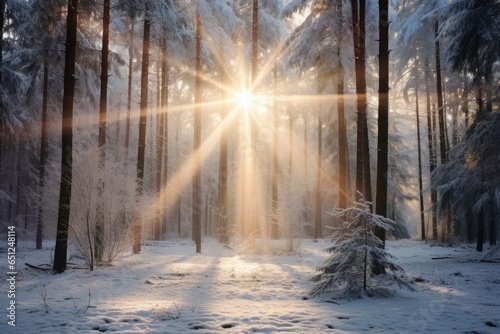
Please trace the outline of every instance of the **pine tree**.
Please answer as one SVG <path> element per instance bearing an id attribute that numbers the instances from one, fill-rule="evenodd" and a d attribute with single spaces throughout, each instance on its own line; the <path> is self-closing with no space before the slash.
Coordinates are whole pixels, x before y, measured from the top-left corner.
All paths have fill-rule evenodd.
<path id="1" fill-rule="evenodd" d="M 392 230 L 396 223 L 386 218 L 371 213 L 367 202 L 361 202 L 355 207 L 335 210 L 333 214 L 341 223 L 334 231 L 333 245 L 325 250 L 332 255 L 316 270 L 320 273 L 310 279 L 316 284 L 310 293 L 314 297 L 336 288 L 339 294 L 337 297 L 350 299 L 365 296 L 386 296 L 392 293 L 386 288 L 394 283 L 413 292 L 413 288 L 408 282 L 404 275 L 404 270 L 392 261 L 394 257 L 381 247 L 383 242 L 374 234 L 374 228 L 377 227 L 386 230 Z M 372 275 L 372 266 L 373 262 L 385 270 L 379 275 Z"/>
<path id="2" fill-rule="evenodd" d="M 148 2 L 146 2 L 143 35 L 143 51 L 142 56 L 141 79 L 140 115 L 139 124 L 139 139 L 137 157 L 137 188 L 138 196 L 142 196 L 144 186 L 146 138 L 146 127 L 148 103 L 149 64 L 150 36 L 150 30 L 151 26 L 150 15 L 148 6 Z M 140 253 L 141 249 L 142 235 L 142 217 L 137 217 L 133 227 L 134 235 L 133 253 L 136 254 Z"/>
<path id="3" fill-rule="evenodd" d="M 61 179 L 56 242 L 54 256 L 53 271 L 60 274 L 66 270 L 67 260 L 67 249 L 71 199 L 73 147 L 73 113 L 75 82 L 75 67 L 76 59 L 78 0 L 73 0 L 68 3 L 66 52 L 65 57 L 64 86 L 63 108 L 62 129 L 62 146 Z"/>

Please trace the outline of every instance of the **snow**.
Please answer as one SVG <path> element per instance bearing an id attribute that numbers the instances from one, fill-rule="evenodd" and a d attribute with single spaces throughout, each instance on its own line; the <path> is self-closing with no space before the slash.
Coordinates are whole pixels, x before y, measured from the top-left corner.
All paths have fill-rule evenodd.
<path id="1" fill-rule="evenodd" d="M 185 240 L 171 240 L 145 244 L 140 255 L 126 254 L 112 266 L 101 267 L 92 272 L 84 269 L 70 269 L 58 276 L 25 267 L 25 262 L 39 265 L 48 262 L 53 251 L 49 249 L 39 250 L 29 249 L 21 244 L 17 254 L 16 311 L 16 328 L 8 326 L 5 315 L 8 301 L 3 291 L 0 306 L 3 314 L 0 326 L 0 333 L 95 333 L 100 332 L 137 333 L 355 333 L 363 332 L 388 333 L 500 333 L 500 263 L 479 261 L 484 254 L 476 252 L 472 246 L 441 247 L 418 241 L 388 241 L 387 250 L 397 258 L 396 263 L 405 269 L 409 277 L 413 278 L 416 292 L 400 291 L 392 298 L 367 298 L 350 301 L 329 300 L 325 297 L 312 299 L 307 296 L 313 284 L 308 279 L 315 274 L 315 268 L 329 256 L 323 250 L 330 245 L 329 240 L 303 240 L 300 252 L 291 256 L 243 255 L 212 240 L 204 240 L 202 254 L 195 254 L 193 243 Z M 7 273 L 6 261 L 1 261 L 2 272 Z M 3 248 L 0 256 L 7 256 Z"/>

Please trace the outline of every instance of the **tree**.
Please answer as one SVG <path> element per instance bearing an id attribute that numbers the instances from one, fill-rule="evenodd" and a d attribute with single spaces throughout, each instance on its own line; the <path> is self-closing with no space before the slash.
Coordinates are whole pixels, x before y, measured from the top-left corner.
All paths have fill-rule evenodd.
<path id="1" fill-rule="evenodd" d="M 105 166 L 106 129 L 107 100 L 108 80 L 108 65 L 109 43 L 110 6 L 110 0 L 104 0 L 103 7 L 103 19 L 102 40 L 101 63 L 101 75 L 99 109 L 99 132 L 98 136 L 99 154 L 99 158 L 98 163 L 101 176 L 98 188 L 98 195 L 100 199 L 99 203 L 102 203 L 102 196 L 105 184 L 103 177 Z M 95 234 L 95 249 L 94 253 L 95 257 L 98 262 L 102 260 L 102 256 L 104 225 L 104 209 L 101 204 L 98 204 L 98 211 Z"/>
<path id="2" fill-rule="evenodd" d="M 315 221 L 314 238 L 317 239 L 322 237 L 322 220 L 321 199 L 322 181 L 323 183 L 322 176 L 322 126 L 323 128 L 321 113 L 321 107 L 318 111 L 317 132 L 318 139 L 317 144 L 317 165 L 316 190 L 316 198 L 315 217 Z"/>
<path id="3" fill-rule="evenodd" d="M 420 119 L 419 96 L 419 91 L 418 86 L 415 89 L 415 108 L 416 112 L 417 132 L 417 139 L 418 161 L 418 168 L 419 190 L 420 214 L 421 236 L 422 240 L 426 240 L 425 216 L 424 207 L 423 190 L 422 161 L 421 138 Z"/>
<path id="4" fill-rule="evenodd" d="M 339 208 L 347 208 L 348 192 L 347 182 L 348 176 L 348 162 L 347 145 L 348 147 L 347 138 L 347 126 L 345 118 L 344 97 L 344 67 L 341 61 L 339 60 L 337 70 L 337 95 L 338 131 L 339 150 L 338 155 L 338 176 Z M 338 12 L 340 16 L 339 25 L 338 24 L 339 30 L 343 25 L 343 10 L 342 1 L 338 1 Z M 337 51 L 339 55 L 341 51 L 340 43 L 337 43 Z"/>
<path id="5" fill-rule="evenodd" d="M 228 202 L 228 134 L 229 128 L 226 126 L 221 129 L 221 133 L 219 153 L 218 191 L 217 206 L 218 211 L 217 220 L 218 236 L 221 243 L 226 244 L 229 242 L 228 227 L 228 215 L 229 213 Z M 220 67 L 221 85 L 221 96 L 222 100 L 226 99 L 228 94 L 223 87 L 228 84 L 227 72 L 225 68 L 224 69 L 225 62 L 223 62 Z M 223 102 L 221 109 L 221 118 L 222 122 L 227 119 L 228 115 L 227 107 Z"/>
<path id="6" fill-rule="evenodd" d="M 70 209 L 71 197 L 73 134 L 73 129 L 72 124 L 74 99 L 75 81 L 76 77 L 75 73 L 77 34 L 77 13 L 78 0 L 72 0 L 68 3 L 66 48 L 65 53 L 64 87 L 63 100 L 62 137 L 61 179 L 57 227 L 56 243 L 55 247 L 53 269 L 54 273 L 61 273 L 66 270 L 67 260 L 67 249 Z"/>
<path id="7" fill-rule="evenodd" d="M 196 14 L 196 54 L 195 77 L 195 99 L 194 122 L 194 146 L 193 150 L 194 154 L 193 177 L 193 211 L 192 211 L 194 239 L 196 246 L 196 253 L 201 253 L 201 150 L 201 109 L 200 105 L 202 97 L 201 83 L 202 84 L 201 52 L 202 26 L 200 13 L 197 9 Z"/>
<path id="8" fill-rule="evenodd" d="M 383 217 L 371 213 L 369 206 L 365 201 L 356 206 L 345 209 L 336 209 L 333 214 L 341 223 L 335 230 L 332 247 L 325 249 L 331 256 L 316 270 L 320 273 L 310 279 L 316 284 L 309 294 L 315 297 L 334 288 L 339 288 L 340 297 L 349 299 L 362 297 L 363 295 L 372 296 L 387 296 L 391 292 L 384 287 L 393 282 L 411 291 L 414 290 L 404 276 L 404 270 L 392 261 L 394 257 L 382 248 L 382 241 L 373 233 L 375 226 L 389 231 L 395 223 Z M 384 268 L 383 275 L 373 276 L 371 267 L 375 263 Z"/>
<path id="9" fill-rule="evenodd" d="M 146 130 L 148 95 L 148 85 L 149 81 L 148 77 L 149 71 L 149 53 L 150 33 L 151 21 L 150 23 L 148 1 L 145 5 L 143 36 L 143 49 L 142 56 L 141 79 L 140 113 L 139 126 L 139 139 L 137 157 L 137 190 L 138 196 L 142 196 L 143 192 L 146 140 Z M 136 254 L 140 253 L 141 249 L 142 235 L 142 218 L 138 215 L 134 224 L 134 238 L 133 253 Z"/>
<path id="10" fill-rule="evenodd" d="M 483 112 L 478 115 L 467 131 L 465 137 L 457 146 L 450 150 L 450 158 L 448 162 L 438 167 L 433 175 L 433 182 L 442 195 L 439 206 L 445 206 L 449 198 L 454 198 L 452 209 L 457 219 L 471 225 L 472 221 L 467 219 L 471 211 L 478 216 L 477 237 L 477 250 L 482 251 L 486 219 L 490 220 L 490 229 L 496 229 L 498 224 L 495 219 L 488 217 L 488 206 L 498 199 L 499 194 L 497 189 L 500 183 L 500 178 L 497 172 L 496 158 L 500 153 L 498 145 L 500 138 L 500 114 Z M 465 227 L 459 227 L 457 233 Z"/>
<path id="11" fill-rule="evenodd" d="M 376 214 L 383 216 L 387 216 L 387 189 L 388 167 L 388 143 L 389 135 L 388 131 L 389 121 L 389 32 L 389 15 L 388 0 L 379 0 L 379 68 L 378 123 L 377 171 Z M 375 233 L 380 240 L 385 244 L 385 229 L 376 227 Z"/>
<path id="12" fill-rule="evenodd" d="M 345 28 L 353 17 L 347 15 L 347 11 L 343 10 L 345 6 L 344 1 L 330 2 L 318 2 L 307 0 L 291 1 L 283 10 L 282 15 L 287 18 L 296 13 L 303 13 L 307 7 L 311 4 L 311 12 L 304 20 L 291 34 L 285 44 L 288 64 L 304 76 L 310 68 L 314 68 L 316 74 L 324 73 L 322 85 L 326 87 L 337 96 L 338 155 L 338 180 L 339 206 L 345 208 L 349 197 L 348 176 L 348 161 L 347 119 L 345 114 L 344 87 L 344 77 L 349 77 L 349 72 L 352 67 L 352 33 Z M 325 137 L 325 151 L 335 156 L 333 149 L 329 150 L 327 145 L 334 142 L 333 136 L 337 131 L 329 131 Z"/>
<path id="13" fill-rule="evenodd" d="M 366 81 L 366 47 L 365 43 L 366 35 L 366 4 L 365 0 L 351 0 L 352 24 L 355 63 L 356 85 L 357 107 L 357 145 L 356 168 L 356 189 L 358 196 L 363 196 L 368 203 L 372 203 L 371 186 L 370 160 L 369 153 L 369 144 L 366 109 L 367 111 Z"/>

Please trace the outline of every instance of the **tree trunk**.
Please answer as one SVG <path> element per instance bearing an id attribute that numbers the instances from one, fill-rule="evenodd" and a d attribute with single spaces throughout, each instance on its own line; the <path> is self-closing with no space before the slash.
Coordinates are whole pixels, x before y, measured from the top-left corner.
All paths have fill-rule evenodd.
<path id="1" fill-rule="evenodd" d="M 246 218 L 250 220 L 248 226 L 249 235 L 255 234 L 257 230 L 257 221 L 256 219 L 259 215 L 259 208 L 257 204 L 258 198 L 257 191 L 260 191 L 256 185 L 257 181 L 256 175 L 257 165 L 257 153 L 256 149 L 257 133 L 257 125 L 253 118 L 250 116 L 251 137 L 250 141 L 251 145 L 251 161 L 249 177 L 250 177 L 249 188 L 250 198 L 248 206 L 249 213 Z M 259 0 L 253 0 L 252 5 L 252 38 L 251 61 L 251 90 L 254 95 L 257 89 L 258 63 L 258 50 L 259 26 Z"/>
<path id="2" fill-rule="evenodd" d="M 493 246 L 497 244 L 497 218 L 496 220 L 497 212 L 496 201 L 491 199 L 490 203 L 489 232 L 489 240 L 490 246 Z"/>
<path id="3" fill-rule="evenodd" d="M 322 227 L 321 196 L 322 186 L 321 188 L 322 178 L 322 171 L 321 173 L 322 165 L 322 126 L 321 109 L 320 107 L 318 117 L 318 124 L 317 128 L 318 136 L 318 145 L 317 162 L 316 197 L 315 220 L 315 229 L 314 238 L 317 239 L 322 237 Z"/>
<path id="4" fill-rule="evenodd" d="M 437 41 L 438 31 L 438 21 L 435 24 L 435 34 L 436 38 L 435 47 L 436 69 L 436 77 L 437 99 L 438 106 L 439 128 L 440 156 L 442 165 L 446 162 L 446 151 L 445 128 L 445 120 L 444 113 L 443 96 L 442 81 L 441 68 L 441 64 L 440 47 L 438 39 Z"/>
<path id="5" fill-rule="evenodd" d="M 3 59 L 3 45 L 4 27 L 5 21 L 4 23 L 6 5 L 6 1 L 4 0 L 0 0 L 0 64 L 2 63 Z M 0 85 L 2 82 L 2 71 L 0 71 Z M 1 135 L 0 137 L 0 145 L 1 143 Z"/>
<path id="6" fill-rule="evenodd" d="M 483 251 L 484 237 L 484 223 L 485 213 L 484 215 L 485 208 L 483 207 L 480 212 L 478 216 L 478 228 L 476 251 L 481 252 Z"/>
<path id="7" fill-rule="evenodd" d="M 67 260 L 67 253 L 68 235 L 70 212 L 72 180 L 72 161 L 73 137 L 72 124 L 76 73 L 75 72 L 77 33 L 77 13 L 78 0 L 71 0 L 68 4 L 65 62 L 63 98 L 62 138 L 61 178 L 56 240 L 54 256 L 53 269 L 54 273 L 62 273 L 66 270 Z"/>
<path id="8" fill-rule="evenodd" d="M 467 239 L 469 243 L 472 243 L 474 240 L 474 217 L 473 213 L 472 208 L 468 208 L 467 211 L 466 215 L 467 233 Z"/>
<path id="9" fill-rule="evenodd" d="M 273 157 L 272 192 L 272 214 L 271 237 L 273 239 L 278 239 L 278 179 L 279 175 L 278 158 L 278 120 L 279 122 L 278 113 L 277 102 L 276 99 L 273 102 L 273 144 L 272 153 Z M 276 63 L 273 70 L 274 78 L 274 96 L 277 97 L 277 81 L 278 77 L 277 68 L 277 63 Z M 307 130 L 306 122 L 304 118 L 304 125 Z M 307 155 L 304 160 L 307 161 Z M 307 147 L 307 144 L 304 145 Z"/>
<path id="10" fill-rule="evenodd" d="M 344 209 L 347 207 L 347 194 L 348 190 L 347 185 L 347 166 L 348 162 L 347 147 L 347 134 L 344 103 L 344 71 L 343 66 L 340 62 L 337 71 L 337 97 L 338 126 L 339 156 L 338 184 L 339 198 L 339 208 Z"/>
<path id="11" fill-rule="evenodd" d="M 221 243 L 226 244 L 229 242 L 228 229 L 227 223 L 228 219 L 228 189 L 227 185 L 228 181 L 228 134 L 229 128 L 225 123 L 228 116 L 228 111 L 227 104 L 223 102 L 221 110 L 221 122 L 224 126 L 222 127 L 221 132 L 219 155 L 219 165 L 218 186 L 217 209 L 218 207 L 217 218 L 218 239 Z M 224 68 L 225 64 L 221 64 L 221 100 L 225 101 L 227 97 L 226 88 L 228 82 L 227 74 Z"/>
<path id="12" fill-rule="evenodd" d="M 357 145 L 356 168 L 356 197 L 358 201 L 363 197 L 367 201 L 371 202 L 371 174 L 366 172 L 369 168 L 369 146 L 366 144 L 370 141 L 364 137 L 368 134 L 367 127 L 367 118 L 366 114 L 367 102 L 366 96 L 365 49 L 365 0 L 360 0 L 358 8 L 358 0 L 351 0 L 355 61 L 356 83 L 357 105 Z"/>
<path id="13" fill-rule="evenodd" d="M 134 21 L 132 21 L 131 26 L 130 36 L 129 43 L 130 43 L 128 51 L 129 56 L 128 71 L 127 101 L 126 122 L 125 144 L 126 152 L 126 158 L 125 163 L 127 166 L 129 148 L 130 138 L 131 109 L 132 93 L 132 87 L 133 65 L 133 57 L 134 57 L 133 53 L 134 49 L 133 50 Z"/>
<path id="14" fill-rule="evenodd" d="M 439 24 L 436 20 L 435 27 L 435 35 L 436 39 L 435 44 L 436 72 L 436 78 L 437 92 L 438 104 L 439 126 L 440 155 L 441 164 L 446 163 L 447 159 L 447 150 L 445 128 L 446 121 L 445 116 L 443 98 L 443 87 L 441 69 L 441 58 L 439 40 L 437 39 L 438 35 Z M 442 235 L 444 240 L 445 238 L 450 237 L 451 229 L 451 206 L 448 201 L 445 205 L 445 217 L 446 229 L 448 236 L 445 235 L 443 225 L 443 231 Z"/>
<path id="15" fill-rule="evenodd" d="M 389 135 L 388 131 L 389 119 L 388 115 L 389 113 L 389 21 L 388 0 L 379 0 L 379 68 L 378 121 L 378 138 L 377 161 L 377 180 L 376 203 L 376 214 L 383 216 L 387 216 L 387 193 L 388 171 L 388 143 Z M 375 234 L 382 242 L 385 246 L 385 229 L 375 227 Z"/>
<path id="16" fill-rule="evenodd" d="M 158 241 L 161 237 L 161 218 L 163 210 L 163 203 L 161 198 L 162 188 L 162 176 L 163 166 L 162 162 L 163 156 L 163 134 L 164 128 L 162 108 L 161 104 L 162 90 L 162 84 L 161 79 L 162 75 L 161 70 L 161 65 L 157 69 L 157 101 L 156 124 L 156 151 L 155 149 L 156 157 L 156 165 L 155 171 L 156 181 L 155 185 L 157 205 L 155 215 L 153 222 L 153 239 Z M 162 38 L 160 43 L 164 43 Z M 161 58 L 159 63 L 161 64 Z"/>
<path id="17" fill-rule="evenodd" d="M 464 76 L 464 85 L 462 97 L 462 110 L 464 115 L 465 125 L 466 130 L 469 126 L 469 106 L 468 108 L 469 102 L 469 87 L 467 78 L 467 74 L 465 71 Z"/>
<path id="18" fill-rule="evenodd" d="M 101 63 L 101 79 L 100 92 L 99 115 L 99 133 L 98 137 L 99 155 L 98 167 L 99 171 L 98 196 L 99 198 L 97 208 L 97 212 L 94 244 L 95 248 L 94 255 L 98 263 L 102 261 L 103 253 L 104 214 L 104 206 L 103 195 L 105 184 L 104 180 L 105 176 L 105 155 L 106 133 L 107 120 L 106 122 L 107 107 L 108 66 L 109 42 L 110 7 L 110 0 L 104 0 L 103 17 L 103 29 Z"/>
<path id="19" fill-rule="evenodd" d="M 149 17 L 148 8 L 146 7 L 143 36 L 143 48 L 141 74 L 140 112 L 139 125 L 139 137 L 137 159 L 137 196 L 141 197 L 143 193 L 144 172 L 145 162 L 147 110 L 148 108 L 149 58 L 150 28 L 151 24 Z M 139 213 L 135 220 L 133 230 L 134 236 L 133 253 L 138 255 L 141 251 L 142 231 L 142 220 L 141 213 Z"/>
<path id="20" fill-rule="evenodd" d="M 6 2 L 5 0 L 0 0 L 0 14 L 1 12 L 0 19 L 0 64 L 2 64 L 3 60 L 3 45 L 4 25 L 4 21 Z M 3 131 L 2 126 L 2 122 L 0 122 L 0 176 L 2 173 L 2 161 L 3 159 L 2 154 L 3 156 L 2 148 L 3 144 L 2 139 L 2 133 Z M 0 86 L 2 83 L 2 72 L 0 69 Z M 1 100 L 0 101 L 0 109 L 4 109 L 3 104 Z"/>
<path id="21" fill-rule="evenodd" d="M 195 72 L 196 76 L 195 81 L 195 100 L 194 123 L 194 151 L 195 157 L 194 161 L 193 190 L 193 196 L 192 200 L 193 210 L 192 215 L 194 231 L 194 239 L 196 246 L 196 253 L 201 253 L 201 156 L 200 148 L 201 144 L 201 110 L 200 106 L 201 100 L 201 86 L 202 82 L 201 73 L 201 19 L 199 11 L 197 9 L 196 16 L 196 65 Z"/>
<path id="22" fill-rule="evenodd" d="M 426 100 L 427 122 L 428 147 L 429 151 L 429 158 L 430 174 L 432 175 L 436 167 L 436 153 L 434 144 L 433 127 L 433 116 L 431 106 L 431 100 L 429 87 L 430 83 L 429 72 L 430 70 L 427 58 L 425 64 L 426 93 Z M 431 184 L 431 201 L 432 223 L 432 230 L 433 240 L 437 240 L 438 236 L 437 223 L 436 209 L 437 201 L 437 192 Z"/>
<path id="23" fill-rule="evenodd" d="M 42 249 L 43 243 L 43 214 L 44 210 L 43 201 L 43 194 L 45 183 L 46 166 L 48 155 L 48 68 L 47 64 L 48 60 L 45 60 L 43 72 L 43 86 L 42 109 L 41 141 L 40 148 L 39 177 L 39 191 L 37 224 L 36 247 L 38 249 Z"/>
<path id="24" fill-rule="evenodd" d="M 161 93 L 161 122 L 163 126 L 162 133 L 162 139 L 161 146 L 163 154 L 163 179 L 162 184 L 167 184 L 168 176 L 169 149 L 168 151 L 169 135 L 168 127 L 169 125 L 168 106 L 169 90 L 169 75 L 168 52 L 168 42 L 165 37 L 162 44 L 162 71 L 161 86 L 162 84 Z M 162 212 L 164 228 L 164 232 L 168 230 L 168 205 L 167 209 Z M 165 195 L 163 199 L 163 203 L 168 203 L 168 189 L 163 189 Z M 162 206 L 165 208 L 166 204 Z"/>
<path id="25" fill-rule="evenodd" d="M 162 173 L 165 169 L 163 160 L 165 143 L 165 131 L 166 105 L 165 90 L 168 89 L 166 85 L 166 73 L 167 69 L 166 62 L 166 41 L 165 37 L 162 37 L 160 42 L 161 52 L 160 64 L 158 71 L 158 91 L 157 97 L 158 111 L 156 116 L 158 133 L 156 139 L 156 194 L 158 202 L 157 209 L 157 213 L 155 218 L 153 231 L 155 240 L 161 240 L 162 224 L 165 207 L 164 205 L 165 199 L 161 192 L 167 190 L 162 189 L 163 182 Z"/>
<path id="26" fill-rule="evenodd" d="M 293 155 L 293 125 L 294 121 L 292 115 L 292 109 L 290 109 L 288 115 L 289 113 L 289 120 L 288 124 L 289 132 L 289 139 L 288 137 L 289 142 L 288 171 L 288 180 L 291 188 L 292 173 Z"/>
<path id="27" fill-rule="evenodd" d="M 419 190 L 420 212 L 421 236 L 422 240 L 426 240 L 425 217 L 424 209 L 423 186 L 422 174 L 423 174 L 422 168 L 421 145 L 420 119 L 419 102 L 419 91 L 418 86 L 415 89 L 416 113 L 417 135 L 418 164 L 419 182 Z"/>

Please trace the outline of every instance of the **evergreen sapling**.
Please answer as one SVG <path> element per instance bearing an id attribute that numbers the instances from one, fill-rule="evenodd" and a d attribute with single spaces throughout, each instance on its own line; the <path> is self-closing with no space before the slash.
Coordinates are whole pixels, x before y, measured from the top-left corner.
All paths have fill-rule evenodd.
<path id="1" fill-rule="evenodd" d="M 394 221 L 372 213 L 368 210 L 368 202 L 361 202 L 356 206 L 345 209 L 337 209 L 331 214 L 336 217 L 340 223 L 339 227 L 334 229 L 333 245 L 325 250 L 332 255 L 316 270 L 320 273 L 310 279 L 316 284 L 309 294 L 315 297 L 336 288 L 337 297 L 349 299 L 358 298 L 364 296 L 389 296 L 393 292 L 387 288 L 395 283 L 401 288 L 406 288 L 411 291 L 415 291 L 405 277 L 404 270 L 392 261 L 394 257 L 381 247 L 383 242 L 374 234 L 375 227 L 381 228 L 386 231 L 393 230 Z M 377 275 L 373 274 L 374 263 L 381 268 L 381 274 Z"/>

